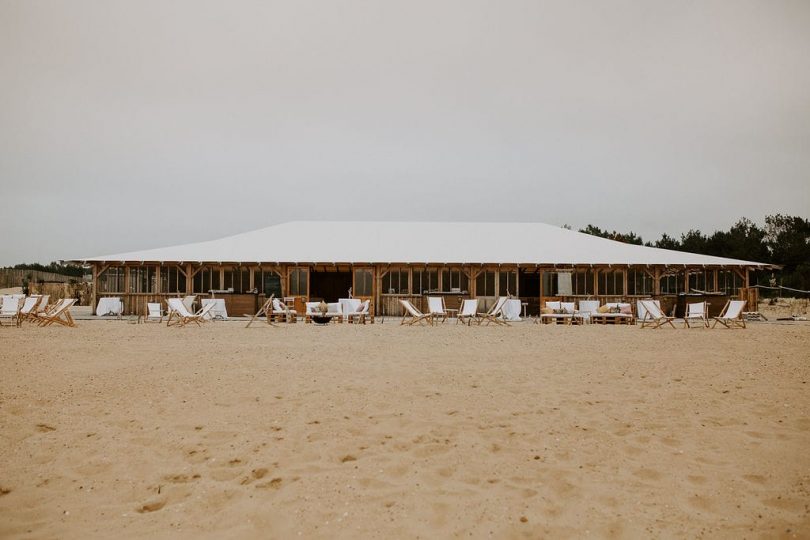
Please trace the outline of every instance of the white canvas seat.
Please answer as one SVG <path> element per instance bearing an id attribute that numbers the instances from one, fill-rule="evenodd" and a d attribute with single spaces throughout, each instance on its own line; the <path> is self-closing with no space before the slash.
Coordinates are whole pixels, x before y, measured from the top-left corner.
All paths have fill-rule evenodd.
<path id="1" fill-rule="evenodd" d="M 641 320 L 641 328 L 649 327 L 654 328 L 659 328 L 665 324 L 668 324 L 674 328 L 673 317 L 669 317 L 664 313 L 659 304 L 652 300 L 641 300 L 638 302 L 643 305 L 645 312 L 644 316 Z"/>
<path id="2" fill-rule="evenodd" d="M 317 316 L 321 315 L 320 308 L 319 310 L 320 302 L 305 302 L 305 322 L 311 322 L 311 316 Z"/>
<path id="3" fill-rule="evenodd" d="M 405 311 L 400 325 L 413 325 L 417 323 L 421 325 L 425 323 L 433 326 L 433 315 L 430 313 L 423 313 L 419 310 L 408 300 L 400 299 L 399 301 Z"/>
<path id="4" fill-rule="evenodd" d="M 699 323 L 702 328 L 709 328 L 709 322 L 707 316 L 707 303 L 705 302 L 688 303 L 686 312 L 684 316 L 684 328 L 692 328 L 691 324 Z"/>
<path id="5" fill-rule="evenodd" d="M 746 328 L 746 324 L 743 312 L 747 301 L 739 300 L 731 300 L 726 303 L 720 315 L 713 318 L 714 320 L 713 329 L 719 323 L 728 328 Z"/>
<path id="6" fill-rule="evenodd" d="M 34 319 L 36 315 L 36 308 L 41 300 L 41 296 L 28 296 L 24 301 L 20 309 L 19 315 L 18 315 L 20 322 L 31 319 Z"/>
<path id="7" fill-rule="evenodd" d="M 336 302 L 332 303 L 327 303 L 327 313 L 326 315 L 334 318 L 338 321 L 341 321 L 343 316 L 343 307 L 340 302 Z"/>
<path id="8" fill-rule="evenodd" d="M 205 306 L 197 312 L 193 313 L 188 310 L 182 300 L 178 298 L 171 298 L 167 301 L 168 305 L 168 311 L 167 326 L 174 326 L 183 327 L 192 322 L 200 325 L 204 320 L 205 315 L 213 308 L 214 304 L 209 304 Z"/>
<path id="9" fill-rule="evenodd" d="M 575 302 L 547 301 L 545 307 L 554 311 L 553 313 L 540 313 L 540 321 L 544 323 L 556 323 L 561 322 L 565 324 L 570 324 L 573 322 L 575 311 Z"/>
<path id="10" fill-rule="evenodd" d="M 478 321 L 479 325 L 486 321 L 488 325 L 492 322 L 502 325 L 510 326 L 503 316 L 502 309 L 504 304 L 508 299 L 509 297 L 501 296 L 489 311 L 485 313 L 478 313 Z"/>
<path id="11" fill-rule="evenodd" d="M 148 302 L 146 305 L 147 309 L 147 313 L 144 319 L 144 322 L 154 322 L 161 323 L 163 318 L 162 308 L 160 303 L 154 303 Z"/>
<path id="12" fill-rule="evenodd" d="M 477 320 L 478 314 L 477 316 L 478 299 L 465 299 L 463 301 L 456 320 L 456 324 L 465 323 L 470 327 L 473 321 Z"/>
<path id="13" fill-rule="evenodd" d="M 434 320 L 439 320 L 443 323 L 447 320 L 448 314 L 446 310 L 444 297 L 440 296 L 428 296 L 428 312 L 432 315 Z"/>
<path id="14" fill-rule="evenodd" d="M 77 301 L 74 299 L 62 299 L 47 313 L 38 315 L 39 326 L 48 326 L 54 323 L 70 327 L 76 327 L 75 323 L 70 313 L 70 307 Z"/>
<path id="15" fill-rule="evenodd" d="M 20 316 L 21 300 L 12 295 L 4 295 L 2 299 L 2 305 L 0 305 L 0 325 L 13 326 L 20 326 Z"/>
<path id="16" fill-rule="evenodd" d="M 35 308 L 35 316 L 42 313 L 47 312 L 50 307 L 49 304 L 50 296 L 49 294 L 45 294 L 41 296 L 40 301 Z"/>
<path id="17" fill-rule="evenodd" d="M 370 308 L 370 300 L 366 300 L 361 302 L 357 310 L 354 311 L 347 314 L 347 320 L 350 322 L 365 324 Z"/>
<path id="18" fill-rule="evenodd" d="M 188 312 L 193 313 L 194 311 L 194 304 L 196 300 L 197 296 L 195 295 L 186 295 L 182 300 L 183 305 L 185 306 Z"/>

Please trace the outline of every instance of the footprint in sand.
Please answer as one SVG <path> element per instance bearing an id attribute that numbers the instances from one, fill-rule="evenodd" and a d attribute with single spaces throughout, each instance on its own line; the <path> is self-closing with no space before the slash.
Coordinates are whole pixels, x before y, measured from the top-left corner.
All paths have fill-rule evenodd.
<path id="1" fill-rule="evenodd" d="M 266 482 L 256 484 L 255 487 L 261 489 L 280 489 L 282 485 L 283 479 L 278 477 Z"/>
<path id="2" fill-rule="evenodd" d="M 139 513 L 149 513 L 157 511 L 162 509 L 166 504 L 166 500 L 160 500 L 151 502 L 142 505 L 135 509 Z"/>
<path id="3" fill-rule="evenodd" d="M 187 483 L 201 478 L 201 474 L 186 475 L 188 474 L 171 474 L 163 476 L 163 480 L 170 483 Z"/>
<path id="4" fill-rule="evenodd" d="M 36 427 L 37 431 L 42 432 L 49 432 L 54 431 L 57 429 L 49 425 L 42 423 L 36 425 Z"/>
<path id="5" fill-rule="evenodd" d="M 340 462 L 343 463 L 354 461 L 358 460 L 357 459 L 357 458 L 351 455 L 346 455 L 340 458 Z"/>
<path id="6" fill-rule="evenodd" d="M 761 485 L 764 485 L 766 482 L 766 478 L 761 475 L 752 474 L 742 475 L 742 478 L 749 482 Z"/>
<path id="7" fill-rule="evenodd" d="M 0 487 L 0 496 L 6 495 L 11 492 L 11 489 L 7 488 Z"/>

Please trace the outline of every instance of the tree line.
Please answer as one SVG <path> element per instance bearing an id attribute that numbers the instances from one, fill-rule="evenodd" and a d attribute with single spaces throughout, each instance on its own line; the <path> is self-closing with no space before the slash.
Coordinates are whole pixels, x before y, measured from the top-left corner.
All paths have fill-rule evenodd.
<path id="1" fill-rule="evenodd" d="M 805 291 L 810 290 L 810 220 L 801 217 L 777 214 L 766 216 L 764 225 L 758 224 L 747 218 L 741 218 L 727 230 L 719 230 L 707 235 L 697 229 L 691 229 L 677 238 L 664 233 L 659 240 L 645 242 L 642 237 L 633 232 L 623 233 L 600 228 L 591 224 L 579 231 L 585 233 L 622 242 L 639 245 L 779 265 L 784 266 L 781 271 L 758 272 L 754 277 L 760 285 L 770 285 L 775 284 Z"/>

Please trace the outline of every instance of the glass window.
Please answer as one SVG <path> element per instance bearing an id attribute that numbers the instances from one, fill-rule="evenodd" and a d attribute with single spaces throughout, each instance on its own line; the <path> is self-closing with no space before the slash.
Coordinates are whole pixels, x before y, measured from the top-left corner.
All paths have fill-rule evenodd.
<path id="1" fill-rule="evenodd" d="M 515 295 L 517 294 L 517 271 L 502 271 L 499 272 L 499 286 L 498 293 L 500 296 Z"/>
<path id="2" fill-rule="evenodd" d="M 743 287 L 744 279 L 736 272 L 728 270 L 718 270 L 718 290 L 728 295 L 735 296 L 739 294 L 739 289 Z"/>
<path id="3" fill-rule="evenodd" d="M 688 280 L 689 292 L 714 292 L 714 280 L 713 271 L 709 270 L 700 270 L 698 271 L 690 271 L 689 273 Z"/>
<path id="4" fill-rule="evenodd" d="M 382 294 L 409 294 L 408 281 L 408 270 L 390 270 L 382 279 Z"/>
<path id="5" fill-rule="evenodd" d="M 572 295 L 589 296 L 594 294 L 594 272 L 591 270 L 581 270 L 577 271 L 571 272 L 571 283 Z"/>
<path id="6" fill-rule="evenodd" d="M 139 267 L 130 267 L 129 293 L 152 293 L 155 291 L 156 277 L 156 267 L 152 266 L 143 266 Z"/>
<path id="7" fill-rule="evenodd" d="M 207 294 L 212 290 L 220 290 L 220 272 L 218 268 L 203 267 L 197 271 L 193 278 L 193 292 L 200 294 Z"/>
<path id="8" fill-rule="evenodd" d="M 167 266 L 161 268 L 160 277 L 161 275 L 161 292 L 166 293 L 186 293 L 186 276 L 177 266 Z"/>
<path id="9" fill-rule="evenodd" d="M 354 274 L 354 287 L 352 293 L 354 297 L 368 297 L 372 296 L 373 286 L 373 272 L 369 269 L 355 269 Z"/>
<path id="10" fill-rule="evenodd" d="M 268 298 L 272 295 L 278 298 L 283 296 L 281 285 L 281 277 L 277 272 L 270 270 L 257 270 L 254 277 L 255 287 Z"/>
<path id="11" fill-rule="evenodd" d="M 290 272 L 290 277 L 289 290 L 291 296 L 308 296 L 307 282 L 308 274 L 308 268 L 293 268 Z"/>
<path id="12" fill-rule="evenodd" d="M 602 295 L 618 296 L 624 294 L 624 274 L 623 270 L 603 270 L 599 272 L 599 293 Z"/>
<path id="13" fill-rule="evenodd" d="M 648 272 L 641 270 L 628 270 L 627 278 L 628 282 L 628 295 L 647 296 L 654 294 L 654 278 Z"/>
<path id="14" fill-rule="evenodd" d="M 481 271 L 476 278 L 476 296 L 481 297 L 487 297 L 485 296 L 493 297 L 496 295 L 495 286 L 495 271 Z"/>
<path id="15" fill-rule="evenodd" d="M 125 267 L 121 266 L 112 266 L 107 268 L 98 275 L 98 291 L 102 293 L 120 292 L 124 292 L 124 277 Z"/>
<path id="16" fill-rule="evenodd" d="M 660 281 L 660 290 L 661 294 L 665 294 L 674 295 L 683 292 L 683 275 L 678 273 L 673 274 L 669 274 L 661 276 Z"/>
<path id="17" fill-rule="evenodd" d="M 242 293 L 250 290 L 250 272 L 248 268 L 237 268 L 235 269 L 226 269 L 223 273 L 223 288 L 226 290 L 233 289 L 233 293 Z"/>
<path id="18" fill-rule="evenodd" d="M 456 289 L 460 292 L 466 292 L 468 289 L 468 276 L 462 271 L 458 269 L 441 270 L 442 279 L 441 290 L 443 292 L 451 292 Z"/>
<path id="19" fill-rule="evenodd" d="M 434 270 L 413 270 L 412 274 L 413 278 L 412 294 L 424 294 L 425 293 L 438 290 L 438 271 Z"/>
<path id="20" fill-rule="evenodd" d="M 559 295 L 559 287 L 558 272 L 542 272 L 542 287 L 543 295 L 552 297 Z"/>

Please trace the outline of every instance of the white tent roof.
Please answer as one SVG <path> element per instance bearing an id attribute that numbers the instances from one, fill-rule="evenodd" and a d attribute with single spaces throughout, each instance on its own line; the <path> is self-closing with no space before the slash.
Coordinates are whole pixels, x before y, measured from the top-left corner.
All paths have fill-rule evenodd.
<path id="1" fill-rule="evenodd" d="M 726 266 L 768 266 L 764 264 L 627 244 L 540 223 L 316 222 L 285 223 L 212 241 L 80 259 L 80 261 L 192 262 L 339 263 L 433 263 L 578 264 Z"/>

